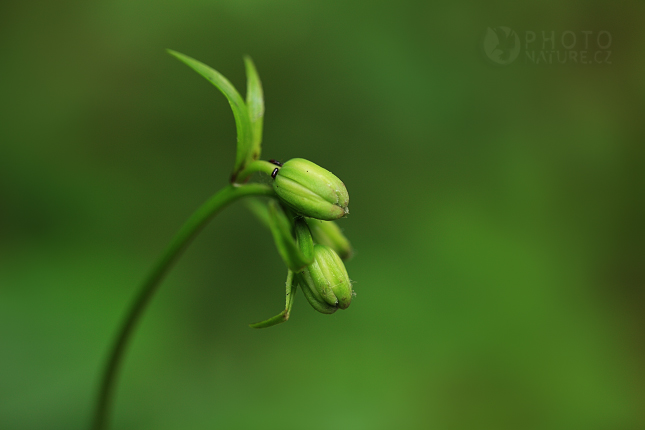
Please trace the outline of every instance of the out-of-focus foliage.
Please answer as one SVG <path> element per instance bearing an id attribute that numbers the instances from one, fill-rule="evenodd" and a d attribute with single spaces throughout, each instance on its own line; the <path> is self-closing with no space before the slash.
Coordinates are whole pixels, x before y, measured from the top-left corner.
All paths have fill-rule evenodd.
<path id="1" fill-rule="evenodd" d="M 639 429 L 645 427 L 645 353 L 643 349 L 644 173 L 645 35 L 642 3 L 552 2 L 535 3 L 311 1 L 73 1 L 3 2 L 0 12 L 0 429 L 86 429 L 100 368 L 113 334 L 139 283 L 177 228 L 198 205 L 228 181 L 235 154 L 235 123 L 226 99 L 203 79 L 166 54 L 165 48 L 177 49 L 214 67 L 241 89 L 245 81 L 243 54 L 251 55 L 262 79 L 266 103 L 262 157 L 283 160 L 303 156 L 341 176 L 352 196 L 350 217 L 339 221 L 357 251 L 347 267 L 357 295 L 349 309 L 327 317 L 312 310 L 299 292 L 289 324 L 257 332 L 246 324 L 283 305 L 285 270 L 269 235 L 241 203 L 227 210 L 199 237 L 166 280 L 131 344 L 117 390 L 113 428 L 200 429 Z M 488 28 L 511 27 L 524 40 L 528 32 L 575 32 L 581 45 L 584 31 L 611 33 L 611 64 L 532 64 L 523 52 L 508 66 L 491 65 L 481 47 Z"/>

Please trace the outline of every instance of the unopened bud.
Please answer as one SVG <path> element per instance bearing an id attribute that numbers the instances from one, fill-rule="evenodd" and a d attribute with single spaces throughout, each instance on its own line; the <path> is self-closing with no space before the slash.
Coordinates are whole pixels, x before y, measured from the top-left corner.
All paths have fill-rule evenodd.
<path id="1" fill-rule="evenodd" d="M 344 261 L 350 259 L 353 254 L 353 250 L 349 241 L 338 226 L 334 221 L 324 221 L 311 218 L 306 218 L 306 221 L 309 227 L 314 240 L 317 243 L 331 247 Z"/>
<path id="2" fill-rule="evenodd" d="M 300 284 L 302 289 L 311 305 L 317 310 L 324 313 L 334 313 L 338 308 L 345 309 L 350 305 L 352 297 L 352 286 L 343 262 L 334 250 L 324 245 L 316 244 L 314 247 L 314 261 L 299 274 Z"/>
<path id="3" fill-rule="evenodd" d="M 340 218 L 349 213 L 348 207 L 349 199 L 347 189 L 340 179 L 325 169 L 305 159 L 296 158 L 285 162 L 274 177 L 273 188 L 277 195 L 289 206 L 302 215 L 322 220 L 332 220 Z"/>

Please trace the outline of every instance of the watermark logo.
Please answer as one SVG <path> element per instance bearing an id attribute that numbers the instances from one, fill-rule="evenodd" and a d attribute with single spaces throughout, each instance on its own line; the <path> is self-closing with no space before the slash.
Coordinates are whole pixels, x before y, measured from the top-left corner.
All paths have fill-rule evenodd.
<path id="1" fill-rule="evenodd" d="M 520 40 L 518 34 L 510 28 L 501 26 L 493 28 L 489 27 L 486 32 L 483 42 L 484 51 L 487 57 L 493 62 L 500 65 L 507 65 L 516 60 L 520 52 Z"/>
<path id="2" fill-rule="evenodd" d="M 562 31 L 549 30 L 537 31 L 530 30 L 517 32 L 507 27 L 488 27 L 482 42 L 483 51 L 488 60 L 497 65 L 506 66 L 514 62 L 526 64 L 545 65 L 590 65 L 611 64 L 612 46 L 613 41 L 612 34 L 608 31 L 574 31 L 570 30 Z"/>

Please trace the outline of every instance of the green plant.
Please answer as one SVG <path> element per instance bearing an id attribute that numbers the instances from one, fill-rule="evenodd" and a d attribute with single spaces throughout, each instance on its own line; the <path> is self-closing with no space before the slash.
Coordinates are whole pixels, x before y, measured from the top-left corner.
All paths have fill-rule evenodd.
<path id="1" fill-rule="evenodd" d="M 333 220 L 347 216 L 349 197 L 344 184 L 332 173 L 309 161 L 301 159 L 292 159 L 283 164 L 273 160 L 268 161 L 260 160 L 264 109 L 263 91 L 260 80 L 252 60 L 246 56 L 247 92 L 245 101 L 225 77 L 201 62 L 169 49 L 170 54 L 186 64 L 215 85 L 226 97 L 233 111 L 237 132 L 237 152 L 230 183 L 217 192 L 193 213 L 177 233 L 143 283 L 136 298 L 123 321 L 110 352 L 101 382 L 93 424 L 95 430 L 106 428 L 115 381 L 127 344 L 137 323 L 164 276 L 190 242 L 217 213 L 231 203 L 244 197 L 257 197 L 248 201 L 248 207 L 271 231 L 278 251 L 287 266 L 286 295 L 285 309 L 274 317 L 249 325 L 254 328 L 269 327 L 288 320 L 298 285 L 313 308 L 323 313 L 331 313 L 348 307 L 354 293 L 342 260 L 349 258 L 352 253 L 350 244 Z M 251 176 L 259 171 L 272 177 L 272 185 L 250 182 Z M 267 202 L 257 199 L 258 195 L 268 198 Z"/>

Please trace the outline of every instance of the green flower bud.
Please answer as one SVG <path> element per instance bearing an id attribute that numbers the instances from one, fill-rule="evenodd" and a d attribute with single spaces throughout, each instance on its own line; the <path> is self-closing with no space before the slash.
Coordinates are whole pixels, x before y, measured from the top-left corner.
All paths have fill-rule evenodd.
<path id="1" fill-rule="evenodd" d="M 341 258 L 343 261 L 351 258 L 353 254 L 353 250 L 349 241 L 338 226 L 334 221 L 324 221 L 311 218 L 306 218 L 306 222 L 309 227 L 314 240 L 317 243 L 331 247 Z"/>
<path id="2" fill-rule="evenodd" d="M 301 214 L 305 216 L 323 220 L 332 220 L 340 218 L 349 213 L 348 207 L 349 197 L 345 186 L 341 180 L 325 169 L 307 160 L 296 158 L 286 162 L 274 176 L 273 188 L 277 195 L 288 205 Z"/>
<path id="3" fill-rule="evenodd" d="M 299 282 L 306 297 L 312 306 L 317 310 L 324 313 L 334 313 L 338 308 L 345 309 L 350 305 L 353 293 L 352 286 L 345 267 L 342 261 L 333 249 L 324 245 L 316 244 L 314 247 L 314 261 L 309 266 L 299 273 Z"/>

